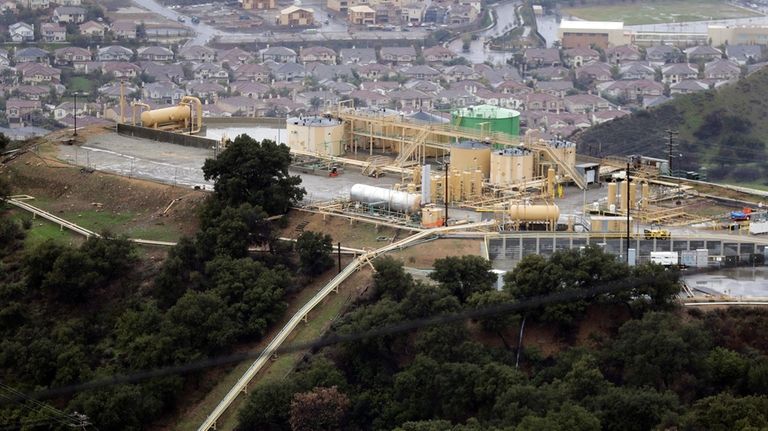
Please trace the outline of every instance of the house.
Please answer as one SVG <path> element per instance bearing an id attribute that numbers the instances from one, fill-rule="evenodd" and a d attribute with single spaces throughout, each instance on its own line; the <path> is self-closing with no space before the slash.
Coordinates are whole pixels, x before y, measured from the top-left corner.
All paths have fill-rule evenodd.
<path id="1" fill-rule="evenodd" d="M 133 57 L 134 53 L 131 49 L 118 45 L 112 45 L 100 48 L 99 48 L 96 55 L 96 59 L 99 61 L 130 61 Z"/>
<path id="2" fill-rule="evenodd" d="M 107 26 L 99 22 L 91 20 L 80 24 L 80 34 L 96 39 L 101 39 L 107 31 Z"/>
<path id="3" fill-rule="evenodd" d="M 323 87 L 338 94 L 346 96 L 350 94 L 353 91 L 357 89 L 357 87 L 351 83 L 347 82 L 339 81 L 330 81 L 332 82 L 324 83 Z"/>
<path id="4" fill-rule="evenodd" d="M 559 98 L 546 93 L 531 93 L 524 95 L 524 104 L 525 110 L 534 111 L 546 111 L 559 112 L 564 110 L 564 102 L 562 98 Z"/>
<path id="5" fill-rule="evenodd" d="M 535 86 L 536 90 L 547 93 L 560 98 L 565 97 L 568 92 L 574 89 L 573 82 L 566 80 L 562 80 L 560 81 L 536 81 Z"/>
<path id="6" fill-rule="evenodd" d="M 248 10 L 255 10 L 276 9 L 276 0 L 243 0 L 242 5 L 243 9 Z"/>
<path id="7" fill-rule="evenodd" d="M 251 98 L 262 98 L 267 96 L 271 91 L 271 86 L 259 82 L 243 81 L 236 81 L 231 84 L 231 90 L 236 93 Z"/>
<path id="8" fill-rule="evenodd" d="M 360 78 L 368 80 L 375 80 L 384 78 L 388 78 L 394 75 L 395 73 L 390 66 L 385 65 L 377 63 L 357 65 L 354 68 Z"/>
<path id="9" fill-rule="evenodd" d="M 719 49 L 715 48 L 705 45 L 696 45 L 698 46 L 691 47 L 684 50 L 686 57 L 688 62 L 694 63 L 711 61 L 717 59 L 722 58 L 722 53 Z"/>
<path id="10" fill-rule="evenodd" d="M 599 52 L 590 48 L 571 48 L 563 51 L 563 55 L 566 65 L 573 68 L 580 67 L 591 62 L 600 60 L 600 56 Z"/>
<path id="11" fill-rule="evenodd" d="M 46 99 L 50 96 L 51 92 L 51 88 L 47 86 L 35 85 L 19 85 L 15 90 L 19 97 L 26 100 L 33 100 L 38 101 Z"/>
<path id="12" fill-rule="evenodd" d="M 174 53 L 170 49 L 159 46 L 149 46 L 149 47 L 138 48 L 138 58 L 141 60 L 162 62 L 167 61 L 172 61 L 174 57 Z"/>
<path id="13" fill-rule="evenodd" d="M 260 100 L 256 99 L 252 99 L 244 96 L 235 96 L 231 97 L 222 97 L 217 100 L 216 104 L 221 110 L 230 114 L 233 116 L 237 116 L 254 117 L 261 113 L 260 108 L 263 106 Z"/>
<path id="14" fill-rule="evenodd" d="M 422 21 L 425 8 L 424 4 L 416 3 L 411 3 L 402 5 L 401 10 L 401 20 L 406 23 L 414 25 L 419 25 Z"/>
<path id="15" fill-rule="evenodd" d="M 265 65 L 248 63 L 246 64 L 242 64 L 234 67 L 234 72 L 235 80 L 245 81 L 268 82 L 271 72 Z"/>
<path id="16" fill-rule="evenodd" d="M 142 68 L 135 64 L 129 62 L 119 61 L 110 61 L 102 63 L 101 69 L 103 74 L 112 76 L 116 78 L 136 78 L 142 72 Z"/>
<path id="17" fill-rule="evenodd" d="M 56 106 L 53 110 L 53 116 L 56 121 L 60 120 L 68 116 L 72 116 L 73 114 L 79 117 L 80 116 L 87 114 L 89 105 L 86 103 L 80 103 L 76 106 L 77 110 L 75 113 L 75 106 L 73 102 L 64 102 Z"/>
<path id="18" fill-rule="evenodd" d="M 522 98 L 516 95 L 497 92 L 488 90 L 480 87 L 474 94 L 477 101 L 477 103 L 486 104 L 503 107 L 505 108 L 518 109 L 523 106 L 523 102 Z"/>
<path id="19" fill-rule="evenodd" d="M 684 94 L 688 94 L 700 92 L 705 91 L 710 89 L 710 85 L 704 82 L 697 80 L 684 80 L 670 85 L 670 94 L 673 95 Z"/>
<path id="20" fill-rule="evenodd" d="M 427 63 L 449 62 L 457 58 L 457 54 L 445 47 L 441 45 L 437 45 L 435 46 L 422 49 L 422 56 Z"/>
<path id="21" fill-rule="evenodd" d="M 408 78 L 413 79 L 428 79 L 436 80 L 441 74 L 441 72 L 429 66 L 423 65 L 418 65 L 406 68 L 401 71 L 402 75 Z"/>
<path id="22" fill-rule="evenodd" d="M 698 76 L 698 69 L 689 63 L 675 63 L 662 67 L 662 82 L 672 85 L 688 79 L 696 79 Z"/>
<path id="23" fill-rule="evenodd" d="M 41 104 L 40 101 L 25 100 L 16 98 L 9 98 L 6 103 L 6 115 L 11 128 L 20 127 L 24 126 L 24 121 L 28 120 L 31 113 L 41 108 Z"/>
<path id="24" fill-rule="evenodd" d="M 236 47 L 231 49 L 220 51 L 215 56 L 222 65 L 227 64 L 231 67 L 233 67 L 236 65 L 246 63 L 253 61 L 255 57 L 252 53 L 245 51 L 238 47 Z"/>
<path id="25" fill-rule="evenodd" d="M 449 82 L 456 82 L 466 80 L 471 80 L 479 78 L 478 73 L 472 68 L 468 66 L 464 65 L 456 65 L 445 68 L 443 72 L 443 77 Z"/>
<path id="26" fill-rule="evenodd" d="M 60 6 L 55 9 L 53 13 L 52 21 L 58 23 L 72 23 L 79 24 L 84 22 L 87 11 L 84 8 L 75 6 Z"/>
<path id="27" fill-rule="evenodd" d="M 603 82 L 613 80 L 613 70 L 612 66 L 606 63 L 598 62 L 594 62 L 576 69 L 575 74 L 577 79 L 582 80 L 591 80 Z"/>
<path id="28" fill-rule="evenodd" d="M 654 80 L 656 76 L 656 70 L 648 64 L 644 64 L 640 62 L 632 62 L 630 63 L 625 63 L 619 67 L 619 73 L 622 80 Z"/>
<path id="29" fill-rule="evenodd" d="M 50 7 L 50 0 L 20 0 L 20 4 L 29 9 L 35 10 L 42 9 L 46 9 Z"/>
<path id="30" fill-rule="evenodd" d="M 4 1 L 0 1 L 0 13 L 4 13 L 8 12 L 12 14 L 15 14 L 18 8 L 16 2 L 12 0 L 2 0 Z"/>
<path id="31" fill-rule="evenodd" d="M 188 84 L 187 89 L 189 93 L 199 98 L 208 103 L 215 103 L 219 95 L 226 93 L 226 87 L 218 83 L 214 82 L 197 81 Z"/>
<path id="32" fill-rule="evenodd" d="M 336 64 L 337 56 L 335 51 L 330 48 L 322 46 L 312 46 L 314 47 L 301 48 L 299 56 L 301 62 L 305 63 L 308 62 L 319 62 L 327 64 Z"/>
<path id="33" fill-rule="evenodd" d="M 477 99 L 474 94 L 471 93 L 464 89 L 446 89 L 438 92 L 435 96 L 434 103 L 445 106 L 456 107 L 462 107 L 469 106 L 476 103 Z"/>
<path id="34" fill-rule="evenodd" d="M 182 90 L 175 84 L 168 81 L 156 82 L 147 84 L 141 89 L 142 98 L 151 100 L 157 102 L 161 102 L 169 104 L 175 104 L 183 97 L 186 95 L 186 91 Z"/>
<path id="35" fill-rule="evenodd" d="M 412 46 L 405 47 L 382 47 L 380 51 L 380 55 L 382 62 L 388 62 L 388 63 L 405 65 L 414 62 L 417 58 L 416 49 Z"/>
<path id="36" fill-rule="evenodd" d="M 355 106 L 383 107 L 389 104 L 389 98 L 381 93 L 368 90 L 355 90 L 348 95 L 351 99 L 355 101 Z"/>
<path id="37" fill-rule="evenodd" d="M 216 51 L 210 48 L 203 46 L 197 45 L 193 45 L 184 48 L 180 50 L 179 54 L 179 58 L 185 60 L 203 63 L 213 62 L 216 55 Z"/>
<path id="38" fill-rule="evenodd" d="M 310 26 L 314 24 L 314 11 L 313 9 L 293 5 L 281 10 L 277 19 L 277 24 L 281 26 L 296 27 Z"/>
<path id="39" fill-rule="evenodd" d="M 429 94 L 434 94 L 444 89 L 437 83 L 429 80 L 411 80 L 402 85 L 408 89 L 413 89 Z"/>
<path id="40" fill-rule="evenodd" d="M 646 61 L 655 66 L 660 66 L 667 63 L 676 62 L 682 55 L 681 51 L 676 47 L 667 45 L 659 45 L 655 46 L 649 47 L 646 50 Z"/>
<path id="41" fill-rule="evenodd" d="M 433 97 L 417 90 L 404 89 L 406 90 L 396 90 L 391 92 L 387 95 L 391 101 L 395 104 L 396 108 L 407 112 L 408 111 L 427 110 L 432 109 L 432 101 Z"/>
<path id="42" fill-rule="evenodd" d="M 524 51 L 523 58 L 526 68 L 531 69 L 546 66 L 557 66 L 561 64 L 560 57 L 560 51 L 556 48 L 529 48 Z"/>
<path id="43" fill-rule="evenodd" d="M 136 39 L 137 35 L 137 25 L 132 21 L 122 20 L 118 20 L 113 22 L 110 28 L 111 31 L 117 39 L 126 39 L 131 40 Z"/>
<path id="44" fill-rule="evenodd" d="M 32 62 L 41 63 L 49 63 L 49 52 L 37 47 L 29 47 L 17 50 L 14 55 L 14 59 L 16 63 Z"/>
<path id="45" fill-rule="evenodd" d="M 66 28 L 60 24 L 56 23 L 44 23 L 40 25 L 40 31 L 42 39 L 46 42 L 60 42 L 66 40 Z"/>
<path id="46" fill-rule="evenodd" d="M 8 28 L 9 33 L 10 37 L 13 42 L 27 42 L 34 41 L 35 35 L 33 26 L 24 22 L 16 22 L 18 23 L 11 24 Z"/>
<path id="47" fill-rule="evenodd" d="M 374 7 L 375 13 L 375 23 L 384 25 L 391 24 L 400 24 L 401 18 L 402 10 L 393 3 L 387 2 L 384 3 L 380 3 Z"/>
<path id="48" fill-rule="evenodd" d="M 621 45 L 619 46 L 611 47 L 606 50 L 606 59 L 608 63 L 618 65 L 631 61 L 638 61 L 642 59 L 642 54 L 638 48 L 632 45 Z"/>
<path id="49" fill-rule="evenodd" d="M 17 69 L 22 73 L 22 82 L 29 84 L 54 83 L 60 82 L 61 71 L 59 69 L 51 67 L 45 64 L 35 63 L 28 62 L 21 65 L 17 65 Z"/>
<path id="50" fill-rule="evenodd" d="M 370 7 L 366 5 L 356 5 L 348 8 L 348 20 L 350 24 L 355 25 L 360 25 L 362 26 L 375 24 L 376 20 L 376 11 Z"/>
<path id="51" fill-rule="evenodd" d="M 359 64 L 363 65 L 368 64 L 373 64 L 377 63 L 376 54 L 375 50 L 372 48 L 356 48 L 342 48 L 340 51 L 340 56 L 342 64 Z"/>
<path id="52" fill-rule="evenodd" d="M 560 80 L 567 79 L 570 73 L 569 70 L 561 66 L 547 66 L 529 70 L 530 76 L 536 79 L 541 80 Z"/>
<path id="53" fill-rule="evenodd" d="M 211 79 L 227 81 L 229 77 L 228 72 L 224 68 L 217 64 L 213 63 L 202 63 L 195 68 L 193 72 L 195 79 L 201 80 L 206 79 Z"/>
<path id="54" fill-rule="evenodd" d="M 709 79 L 726 80 L 737 79 L 741 74 L 741 67 L 734 61 L 722 59 L 717 59 L 705 64 L 704 71 L 704 78 Z"/>
<path id="55" fill-rule="evenodd" d="M 297 55 L 295 51 L 286 47 L 278 46 L 273 47 L 269 47 L 260 51 L 260 55 L 263 62 L 270 60 L 279 63 L 296 62 L 297 58 Z"/>
<path id="56" fill-rule="evenodd" d="M 75 63 L 87 62 L 92 60 L 91 52 L 88 49 L 72 46 L 56 49 L 54 52 L 54 64 L 59 65 L 72 65 Z"/>
<path id="57" fill-rule="evenodd" d="M 579 94 L 575 95 L 567 96 L 564 99 L 564 106 L 567 111 L 573 113 L 584 113 L 610 109 L 611 105 L 608 101 L 598 96 L 589 94 Z"/>
<path id="58" fill-rule="evenodd" d="M 601 124 L 619 118 L 626 116 L 630 114 L 630 112 L 623 110 L 615 110 L 611 109 L 611 110 L 596 111 L 591 113 L 591 120 L 593 124 Z"/>
<path id="59" fill-rule="evenodd" d="M 54 0 L 54 3 L 61 6 L 81 6 L 82 4 L 82 0 Z"/>
<path id="60" fill-rule="evenodd" d="M 106 98 L 113 100 L 116 100 L 120 98 L 121 94 L 128 96 L 138 92 L 138 88 L 137 88 L 129 83 L 123 83 L 122 90 L 120 83 L 113 82 L 104 85 L 98 89 L 99 94 Z"/>
<path id="61" fill-rule="evenodd" d="M 725 48 L 725 52 L 728 59 L 736 62 L 737 64 L 742 65 L 757 63 L 762 59 L 762 45 L 727 45 Z"/>
<path id="62" fill-rule="evenodd" d="M 298 79 L 301 80 L 306 76 L 306 70 L 304 66 L 300 64 L 290 62 L 281 64 L 274 72 L 276 79 L 282 81 L 288 81 L 290 82 Z"/>
<path id="63" fill-rule="evenodd" d="M 477 16 L 477 10 L 470 5 L 462 4 L 452 4 L 449 8 L 447 14 L 448 18 L 448 24 L 453 25 L 464 25 L 468 24 L 474 20 Z"/>
<path id="64" fill-rule="evenodd" d="M 601 95 L 614 98 L 620 98 L 630 102 L 643 100 L 650 98 L 661 96 L 664 91 L 664 84 L 650 80 L 623 80 L 601 83 L 596 86 Z"/>
<path id="65" fill-rule="evenodd" d="M 494 86 L 495 90 L 504 94 L 525 94 L 533 92 L 532 88 L 518 81 L 512 80 L 507 80 L 499 83 Z"/>
<path id="66" fill-rule="evenodd" d="M 156 81 L 161 81 L 184 82 L 184 70 L 181 64 L 155 63 L 157 62 L 144 61 L 140 65 L 142 72 Z"/>

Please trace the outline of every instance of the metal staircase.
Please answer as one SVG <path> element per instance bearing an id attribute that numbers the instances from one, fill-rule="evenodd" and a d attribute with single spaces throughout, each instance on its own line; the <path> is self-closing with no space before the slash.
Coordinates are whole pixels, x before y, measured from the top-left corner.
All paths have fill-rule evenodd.
<path id="1" fill-rule="evenodd" d="M 392 164 L 392 160 L 390 157 L 379 155 L 375 156 L 371 156 L 366 160 L 366 164 L 362 170 L 362 174 L 366 176 L 372 176 L 379 177 L 383 172 L 382 167 Z"/>
<path id="2" fill-rule="evenodd" d="M 568 164 L 559 157 L 556 151 L 550 146 L 546 144 L 536 145 L 547 155 L 548 159 L 549 158 L 557 164 L 559 168 L 563 169 L 567 175 L 571 178 L 578 187 L 583 190 L 587 188 L 586 180 L 583 175 L 581 175 L 575 167 Z"/>
<path id="3" fill-rule="evenodd" d="M 401 151 L 397 157 L 394 161 L 395 166 L 403 167 L 420 145 L 424 144 L 428 135 L 429 135 L 429 130 L 423 129 L 416 135 L 414 139 L 407 143 L 407 144 Z"/>

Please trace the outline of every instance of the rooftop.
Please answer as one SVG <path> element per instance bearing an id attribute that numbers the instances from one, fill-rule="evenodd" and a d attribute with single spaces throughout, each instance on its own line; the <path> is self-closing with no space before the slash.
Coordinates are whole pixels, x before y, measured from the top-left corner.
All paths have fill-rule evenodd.
<path id="1" fill-rule="evenodd" d="M 560 24 L 560 29 L 575 30 L 622 30 L 624 26 L 624 22 L 595 21 L 577 21 L 563 20 Z"/>

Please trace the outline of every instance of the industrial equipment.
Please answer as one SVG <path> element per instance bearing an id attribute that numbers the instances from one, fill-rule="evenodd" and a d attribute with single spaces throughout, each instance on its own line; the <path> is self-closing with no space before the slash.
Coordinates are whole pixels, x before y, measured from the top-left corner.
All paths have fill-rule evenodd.
<path id="1" fill-rule="evenodd" d="M 645 239 L 661 239 L 665 240 L 671 238 L 671 234 L 668 230 L 655 228 L 653 229 L 644 229 L 644 233 Z"/>
<path id="2" fill-rule="evenodd" d="M 421 198 L 420 194 L 412 193 L 361 184 L 354 184 L 350 191 L 350 197 L 353 202 L 359 202 L 371 206 L 380 207 L 392 211 L 396 211 L 406 213 L 418 213 L 420 208 Z"/>
<path id="3" fill-rule="evenodd" d="M 142 126 L 159 130 L 170 131 L 193 134 L 199 133 L 202 129 L 202 103 L 198 98 L 191 96 L 184 96 L 177 106 L 145 111 L 140 114 Z M 133 107 L 140 106 L 148 106 L 139 102 L 135 102 Z"/>

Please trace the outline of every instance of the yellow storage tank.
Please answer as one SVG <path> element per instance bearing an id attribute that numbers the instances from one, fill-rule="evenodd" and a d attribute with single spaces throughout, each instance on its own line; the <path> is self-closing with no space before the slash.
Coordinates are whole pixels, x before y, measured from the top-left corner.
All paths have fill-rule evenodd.
<path id="1" fill-rule="evenodd" d="M 550 204 L 528 205 L 517 203 L 510 204 L 508 215 L 512 221 L 531 222 L 539 221 L 544 222 L 556 223 L 560 214 L 558 205 Z"/>
<path id="2" fill-rule="evenodd" d="M 427 228 L 443 226 L 444 224 L 444 210 L 442 207 L 432 206 L 426 206 L 422 208 L 422 216 L 421 223 L 423 227 Z"/>
<path id="3" fill-rule="evenodd" d="M 187 123 L 190 119 L 191 106 L 187 105 L 176 106 L 170 107 L 142 112 L 141 117 L 142 126 L 156 128 L 163 125 L 177 123 Z"/>
<path id="4" fill-rule="evenodd" d="M 476 141 L 464 141 L 451 146 L 450 159 L 451 168 L 460 171 L 473 171 L 478 169 L 482 171 L 485 179 L 490 175 L 490 168 L 491 146 L 485 143 Z"/>
<path id="5" fill-rule="evenodd" d="M 287 142 L 289 147 L 296 150 L 303 151 L 323 156 L 339 156 L 344 154 L 344 126 L 339 120 L 330 117 L 314 116 L 308 117 L 297 117 L 289 118 L 286 122 L 286 126 L 288 137 Z"/>
<path id="6" fill-rule="evenodd" d="M 607 202 L 608 208 L 609 208 L 616 203 L 617 185 L 617 183 L 613 182 L 609 183 L 608 182 L 608 187 Z"/>
<path id="7" fill-rule="evenodd" d="M 533 175 L 533 168 L 534 164 L 533 155 L 531 151 L 521 148 L 509 148 L 502 150 L 497 150 L 492 152 L 490 158 L 490 183 L 496 185 L 504 186 L 523 182 L 526 179 L 531 179 Z"/>

